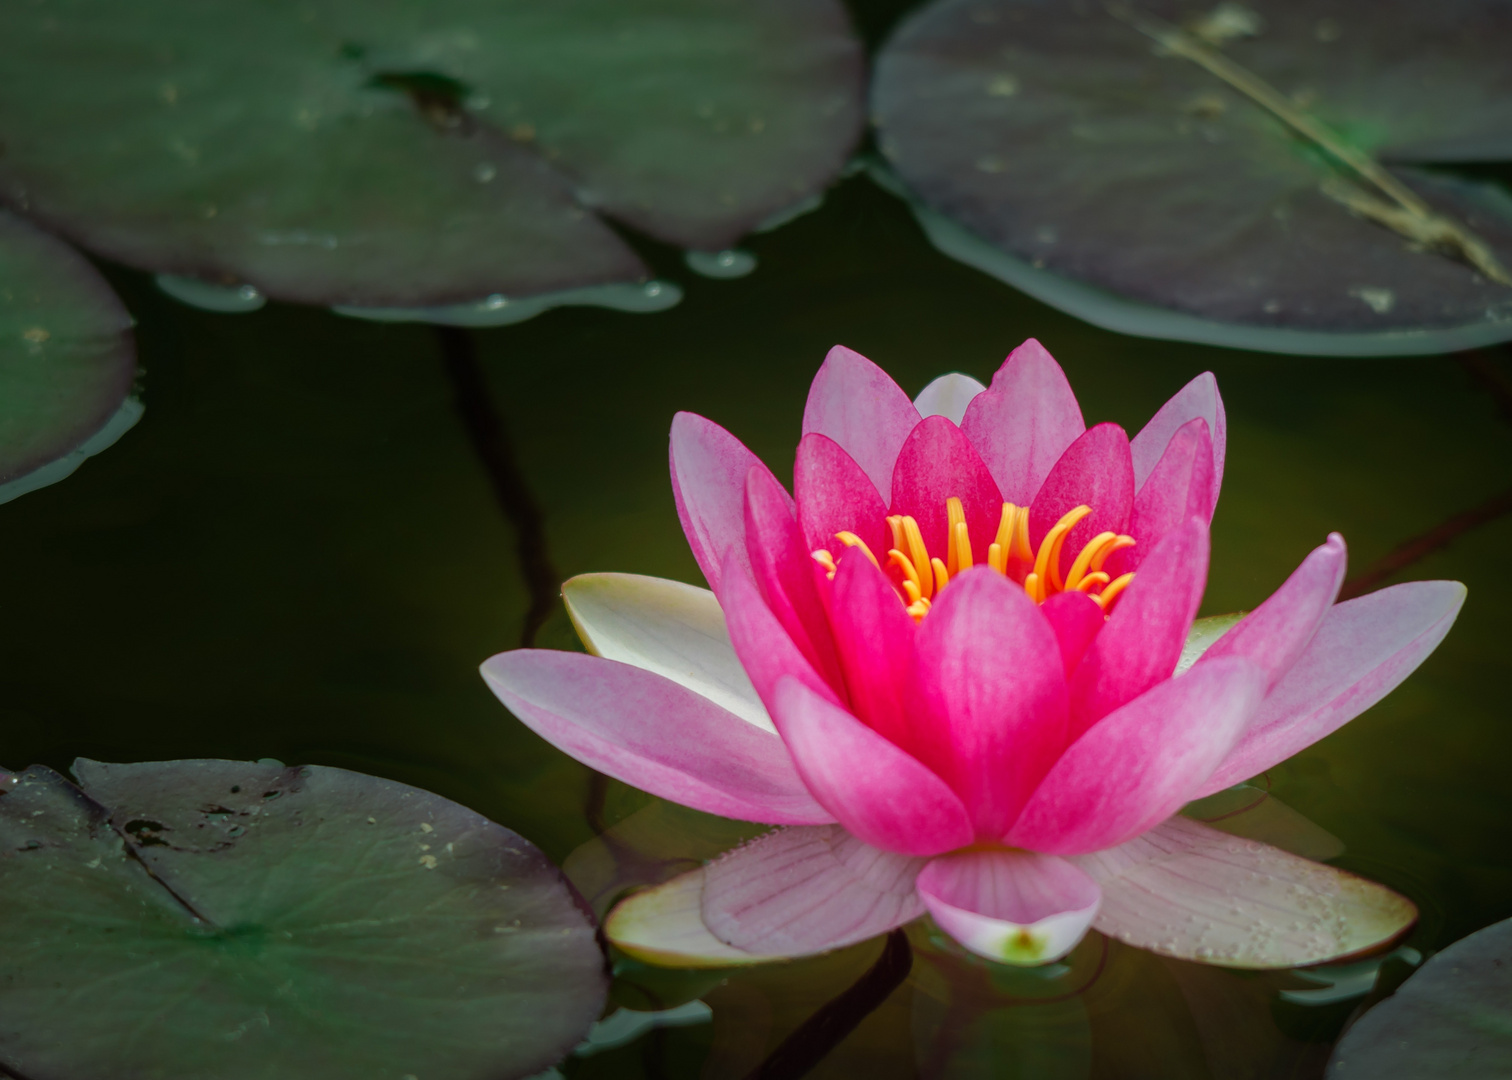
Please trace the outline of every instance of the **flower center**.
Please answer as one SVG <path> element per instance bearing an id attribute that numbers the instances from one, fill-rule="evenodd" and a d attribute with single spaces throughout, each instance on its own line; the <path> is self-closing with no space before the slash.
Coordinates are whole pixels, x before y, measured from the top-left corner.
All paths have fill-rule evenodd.
<path id="1" fill-rule="evenodd" d="M 1088 595 L 1107 613 L 1135 576 L 1131 571 L 1113 579 L 1102 568 L 1113 552 L 1135 545 L 1135 538 L 1109 531 L 1098 534 L 1084 545 L 1063 577 L 1061 570 L 1062 554 L 1067 535 L 1092 509 L 1082 504 L 1064 515 L 1046 534 L 1036 550 L 1029 542 L 1029 508 L 1004 502 L 996 537 L 986 548 L 986 566 L 1021 584 L 1030 598 L 1039 604 L 1059 592 L 1079 591 Z M 928 613 L 933 599 L 947 586 L 952 577 L 977 564 L 960 498 L 947 498 L 947 548 L 944 559 L 930 555 L 916 520 L 912 516 L 896 515 L 886 518 L 893 542 L 884 567 L 859 535 L 844 530 L 834 537 L 847 547 L 857 548 L 891 580 L 909 614 L 918 622 Z M 827 548 L 811 553 L 833 580 L 836 562 Z"/>

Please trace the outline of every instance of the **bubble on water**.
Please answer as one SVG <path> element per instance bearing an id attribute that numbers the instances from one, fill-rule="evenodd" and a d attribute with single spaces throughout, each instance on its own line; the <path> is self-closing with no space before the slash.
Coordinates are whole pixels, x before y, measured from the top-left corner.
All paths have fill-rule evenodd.
<path id="1" fill-rule="evenodd" d="M 420 322 L 480 328 L 508 325 L 524 321 L 553 308 L 565 306 L 595 306 L 633 313 L 648 313 L 666 310 L 680 302 L 683 290 L 673 282 L 654 280 L 646 283 L 629 283 L 593 286 L 519 298 L 494 293 L 473 302 L 424 308 L 381 308 L 338 306 L 331 309 L 340 315 L 380 322 Z"/>
<path id="2" fill-rule="evenodd" d="M 683 259 L 688 267 L 695 272 L 707 277 L 725 279 L 742 277 L 754 271 L 757 265 L 757 258 L 749 252 L 739 249 L 728 249 L 716 252 L 686 251 Z"/>
<path id="3" fill-rule="evenodd" d="M 248 313 L 261 309 L 267 302 L 266 297 L 250 284 L 220 284 L 192 277 L 169 274 L 157 274 L 153 280 L 161 291 L 186 305 L 218 313 Z"/>

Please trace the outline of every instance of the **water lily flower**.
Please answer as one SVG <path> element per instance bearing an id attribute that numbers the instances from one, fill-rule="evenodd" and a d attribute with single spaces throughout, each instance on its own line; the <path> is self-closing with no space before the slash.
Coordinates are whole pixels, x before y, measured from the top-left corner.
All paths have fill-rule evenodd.
<path id="1" fill-rule="evenodd" d="M 699 415 L 678 414 L 671 429 L 671 480 L 685 534 L 712 591 L 649 577 L 596 573 L 567 582 L 564 599 L 590 654 L 519 649 L 484 663 L 486 682 L 522 722 L 581 762 L 658 796 L 711 813 L 780 827 L 690 873 L 625 899 L 605 922 L 611 941 L 644 958 L 671 964 L 729 964 L 808 954 L 860 941 L 925 914 L 968 949 L 993 960 L 1036 965 L 1064 956 L 1090 928 L 1169 955 L 1240 967 L 1285 967 L 1337 958 L 1388 941 L 1415 920 L 1412 904 L 1384 887 L 1178 815 L 1183 804 L 1261 773 L 1357 716 L 1402 681 L 1444 638 L 1466 594 L 1456 582 L 1414 582 L 1335 604 L 1346 566 L 1343 538 L 1331 534 L 1266 601 L 1245 617 L 1194 623 L 1209 569 L 1209 526 L 1222 482 L 1226 427 L 1215 378 L 1205 373 L 1181 390 L 1131 439 L 1113 423 L 1087 427 L 1061 367 L 1032 339 L 1009 355 L 988 388 L 962 375 L 944 375 L 913 401 L 878 367 L 849 349 L 834 348 L 813 380 L 790 492 L 734 435 Z"/>

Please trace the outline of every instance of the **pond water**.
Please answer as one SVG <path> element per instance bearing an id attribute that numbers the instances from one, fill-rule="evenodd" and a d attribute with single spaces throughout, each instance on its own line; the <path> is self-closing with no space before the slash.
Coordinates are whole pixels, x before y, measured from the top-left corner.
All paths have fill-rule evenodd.
<path id="1" fill-rule="evenodd" d="M 196 311 L 160 293 L 146 274 L 104 267 L 136 319 L 147 414 L 134 430 L 66 481 L 0 507 L 10 571 L 0 629 L 0 725 L 7 765 L 225 757 L 341 766 L 412 784 L 451 798 L 524 835 L 558 863 L 650 799 L 593 774 L 513 721 L 476 674 L 481 659 L 519 644 L 532 596 L 517 553 L 519 532 L 502 511 L 461 417 L 438 331 L 425 325 L 372 323 L 276 302 L 248 315 Z M 1068 317 L 936 252 L 902 202 L 858 174 L 832 188 L 819 210 L 741 243 L 758 265 L 746 276 L 717 279 L 689 273 L 678 250 L 635 239 L 636 250 L 685 297 L 661 314 L 564 307 L 518 325 L 467 332 L 524 481 L 538 506 L 546 558 L 557 578 L 602 569 L 702 581 L 678 525 L 667 477 L 666 433 L 677 409 L 716 418 L 783 475 L 789 473 L 808 381 L 829 347 L 842 342 L 880 363 L 911 393 L 952 369 L 986 380 L 1014 345 L 1036 336 L 1065 367 L 1089 421 L 1114 420 L 1132 431 L 1194 374 L 1215 371 L 1228 409 L 1229 447 L 1204 615 L 1252 608 L 1332 529 L 1345 534 L 1354 570 L 1512 485 L 1512 419 L 1457 358 L 1349 359 L 1279 356 L 1118 336 Z M 813 1069 L 814 1077 L 1319 1077 L 1333 1040 L 1359 1001 L 1283 997 L 1318 986 L 1292 974 L 1245 974 L 1167 960 L 1091 935 L 1063 964 L 1045 972 L 995 970 L 915 926 L 910 975 Z M 1504 770 L 1512 749 L 1507 703 L 1512 516 L 1476 527 L 1388 580 L 1458 578 L 1470 596 L 1449 638 L 1408 682 L 1360 719 L 1268 773 L 1270 793 L 1342 842 L 1336 862 L 1410 896 L 1423 916 L 1405 944 L 1426 954 L 1512 913 L 1512 818 Z M 626 964 L 611 999 L 641 1009 L 703 998 L 713 1020 L 668 1027 L 562 1066 L 569 1077 L 740 1077 L 879 960 L 881 939 L 823 957 L 748 971 L 677 977 Z M 535 635 L 543 647 L 579 648 L 559 603 Z M 862 7 L 862 28 L 875 40 L 904 4 Z M 1512 354 L 1504 347 L 1479 354 L 1491 370 L 1512 378 Z"/>

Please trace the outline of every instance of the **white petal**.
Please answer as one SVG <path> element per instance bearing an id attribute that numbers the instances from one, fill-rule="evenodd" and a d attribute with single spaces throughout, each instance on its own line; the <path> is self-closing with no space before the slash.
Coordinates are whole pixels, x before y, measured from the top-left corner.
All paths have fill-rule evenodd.
<path id="1" fill-rule="evenodd" d="M 974 378 L 958 373 L 951 373 L 938 377 L 925 387 L 913 402 L 922 417 L 937 415 L 945 416 L 957 425 L 961 423 L 968 405 L 975 396 L 985 391 L 986 387 Z"/>
<path id="2" fill-rule="evenodd" d="M 1413 924 L 1418 912 L 1409 900 L 1376 883 L 1254 841 L 1231 836 L 1179 816 L 1118 847 L 1072 859 L 1102 886 L 1103 902 L 1093 927 L 1129 944 L 1169 956 L 1235 968 L 1267 969 L 1311 965 L 1341 958 L 1388 942 Z"/>
<path id="3" fill-rule="evenodd" d="M 659 966 L 690 968 L 722 967 L 769 962 L 783 958 L 748 953 L 730 946 L 713 935 L 704 923 L 702 915 L 704 872 L 701 868 L 681 875 L 661 885 L 634 894 L 615 907 L 602 925 L 607 939 L 631 956 Z"/>
<path id="4" fill-rule="evenodd" d="M 591 653 L 660 674 L 705 697 L 757 727 L 776 733 L 773 723 L 734 652 L 719 603 L 711 591 L 675 581 L 634 574 L 598 573 L 576 576 L 563 585 L 564 600 L 575 627 Z"/>

